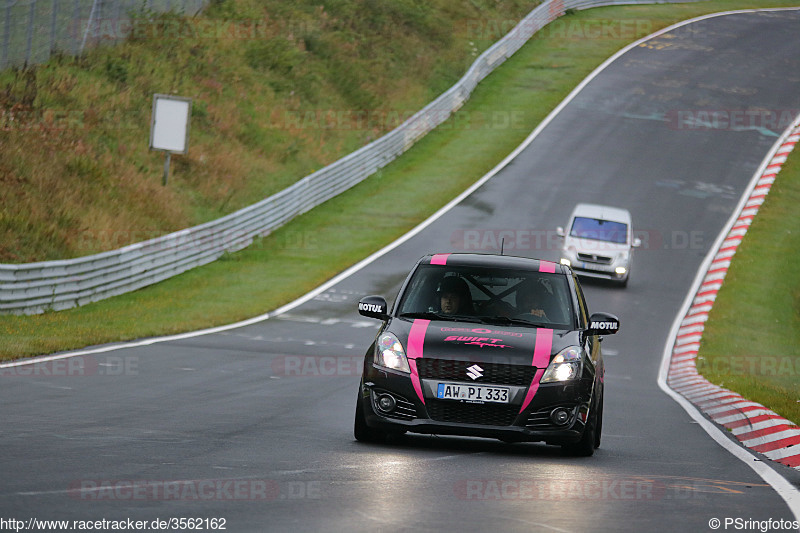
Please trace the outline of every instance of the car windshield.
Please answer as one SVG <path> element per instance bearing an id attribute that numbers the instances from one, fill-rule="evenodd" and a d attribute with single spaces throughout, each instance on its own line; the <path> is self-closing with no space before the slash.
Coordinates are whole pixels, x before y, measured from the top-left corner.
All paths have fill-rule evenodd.
<path id="1" fill-rule="evenodd" d="M 627 224 L 620 222 L 609 221 L 585 217 L 575 217 L 570 232 L 570 236 L 580 238 L 623 244 L 627 243 Z"/>
<path id="2" fill-rule="evenodd" d="M 407 285 L 398 307 L 398 316 L 410 318 L 424 318 L 442 320 L 455 320 L 497 325 L 541 326 L 556 329 L 573 329 L 573 318 L 571 294 L 565 275 L 528 270 L 478 267 L 464 267 L 436 265 L 420 265 Z"/>

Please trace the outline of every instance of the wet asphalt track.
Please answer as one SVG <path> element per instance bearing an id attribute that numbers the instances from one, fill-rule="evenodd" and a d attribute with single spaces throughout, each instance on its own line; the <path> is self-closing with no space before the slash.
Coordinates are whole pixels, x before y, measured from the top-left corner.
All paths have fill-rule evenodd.
<path id="1" fill-rule="evenodd" d="M 787 124 L 758 123 L 741 129 L 721 122 L 718 129 L 688 125 L 704 111 L 785 110 L 793 117 L 800 105 L 800 11 L 728 15 L 701 21 L 632 49 L 595 78 L 508 167 L 426 230 L 311 301 L 282 316 L 235 330 L 82 357 L 92 376 L 50 377 L 32 374 L 1 377 L 0 518 L 111 519 L 225 518 L 228 531 L 506 530 L 533 531 L 708 531 L 711 518 L 794 520 L 785 502 L 747 466 L 716 444 L 655 383 L 667 334 L 698 268 L 763 157 Z M 507 253 L 558 259 L 547 237 L 579 200 L 627 206 L 645 237 L 645 247 L 637 253 L 629 287 L 623 290 L 596 283 L 585 283 L 590 310 L 615 312 L 622 320 L 622 332 L 605 340 L 607 375 L 603 445 L 592 458 L 564 458 L 556 448 L 535 444 L 508 445 L 490 440 L 409 436 L 395 445 L 363 445 L 351 438 L 359 360 L 378 326 L 354 312 L 360 295 L 379 293 L 392 299 L 411 265 L 420 256 L 431 251 L 492 251 L 492 239 L 505 230 L 519 231 L 505 243 Z M 798 472 L 781 469 L 797 486 Z"/>

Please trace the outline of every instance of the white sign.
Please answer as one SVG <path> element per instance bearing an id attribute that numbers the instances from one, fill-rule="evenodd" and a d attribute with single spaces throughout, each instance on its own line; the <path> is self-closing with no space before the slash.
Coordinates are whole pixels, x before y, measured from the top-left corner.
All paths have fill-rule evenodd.
<path id="1" fill-rule="evenodd" d="M 150 149 L 162 150 L 172 153 L 187 153 L 188 145 L 189 120 L 191 109 L 191 99 L 167 95 L 155 94 L 153 104 L 150 143 Z"/>

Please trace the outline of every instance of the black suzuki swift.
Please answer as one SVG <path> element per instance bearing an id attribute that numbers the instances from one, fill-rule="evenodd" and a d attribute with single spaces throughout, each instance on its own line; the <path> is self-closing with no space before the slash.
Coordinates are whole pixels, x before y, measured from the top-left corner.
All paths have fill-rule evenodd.
<path id="1" fill-rule="evenodd" d="M 367 296 L 359 301 L 359 313 L 385 322 L 366 354 L 356 407 L 354 433 L 357 440 L 371 442 L 407 432 L 487 437 L 510 441 L 540 441 L 561 446 L 567 453 L 588 456 L 599 446 L 602 427 L 604 372 L 599 336 L 618 332 L 619 318 L 602 312 L 590 316 L 577 278 L 569 267 L 551 262 L 519 257 L 471 254 L 434 254 L 421 258 L 403 284 L 391 312 L 383 296 Z"/>

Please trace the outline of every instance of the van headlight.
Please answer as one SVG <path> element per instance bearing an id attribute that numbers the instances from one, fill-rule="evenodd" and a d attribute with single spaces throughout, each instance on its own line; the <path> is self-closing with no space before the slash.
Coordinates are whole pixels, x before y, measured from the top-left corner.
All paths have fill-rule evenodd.
<path id="1" fill-rule="evenodd" d="M 395 335 L 391 333 L 382 333 L 379 337 L 376 343 L 374 358 L 374 365 L 406 373 L 410 373 L 410 369 L 406 354 L 402 345 Z"/>
<path id="2" fill-rule="evenodd" d="M 566 348 L 554 357 L 542 377 L 539 383 L 547 383 L 568 381 L 580 377 L 582 369 L 582 356 L 581 351 L 578 347 L 572 346 Z"/>

